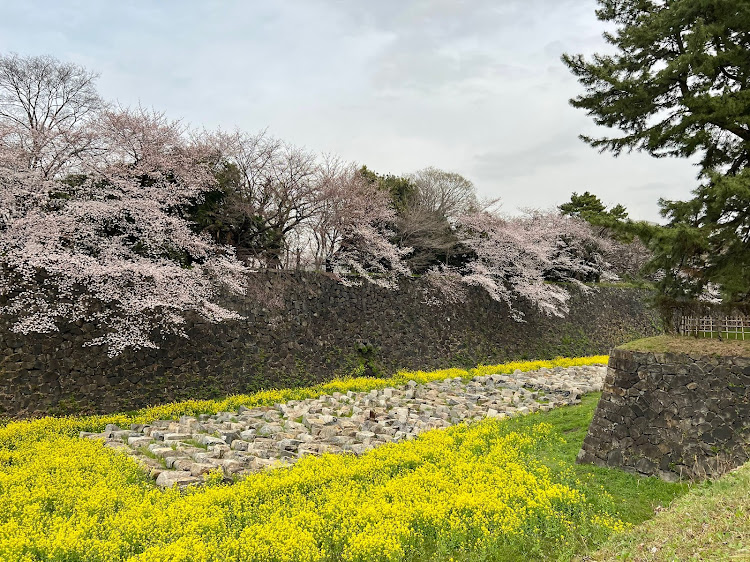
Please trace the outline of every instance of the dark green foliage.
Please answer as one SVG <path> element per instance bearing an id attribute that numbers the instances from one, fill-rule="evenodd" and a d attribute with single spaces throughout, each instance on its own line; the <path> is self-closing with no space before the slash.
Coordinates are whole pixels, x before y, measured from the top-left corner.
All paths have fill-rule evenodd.
<path id="1" fill-rule="evenodd" d="M 612 223 L 623 221 L 628 217 L 628 213 L 622 205 L 618 204 L 608 209 L 597 196 L 587 191 L 580 195 L 575 192 L 572 194 L 570 202 L 562 204 L 558 208 L 563 215 L 577 217 L 597 226 L 608 226 Z"/>
<path id="2" fill-rule="evenodd" d="M 750 305 L 750 169 L 745 169 L 736 175 L 727 177 L 712 172 L 710 181 L 694 190 L 695 198 L 686 202 L 661 200 L 662 214 L 671 220 L 666 228 L 644 223 L 633 223 L 631 227 L 648 245 L 655 255 L 647 268 L 652 271 L 661 270 L 666 276 L 658 283 L 663 297 L 677 302 L 694 299 L 701 295 L 709 283 L 720 286 L 722 302 L 732 305 Z"/>
<path id="3" fill-rule="evenodd" d="M 599 0 L 598 19 L 618 26 L 616 32 L 603 34 L 607 41 L 618 49 L 614 55 L 595 55 L 588 61 L 581 55 L 563 55 L 562 59 L 585 87 L 586 93 L 571 100 L 573 106 L 587 111 L 597 124 L 619 129 L 625 133 L 622 137 L 580 137 L 592 146 L 618 154 L 623 150 L 642 150 L 656 157 L 701 155 L 701 173 L 723 168 L 734 174 L 748 164 L 750 140 L 750 3 L 744 0 L 685 0 L 661 2 L 650 0 Z"/>
<path id="4" fill-rule="evenodd" d="M 606 207 L 597 196 L 586 191 L 580 195 L 573 191 L 570 202 L 562 204 L 558 208 L 563 215 L 585 218 L 591 216 L 597 216 L 605 212 Z"/>
<path id="5" fill-rule="evenodd" d="M 88 178 L 87 174 L 69 174 L 59 182 L 68 186 L 72 189 L 78 188 L 84 185 Z"/>
<path id="6" fill-rule="evenodd" d="M 396 176 L 391 174 L 381 175 L 374 172 L 363 165 L 359 172 L 371 183 L 376 183 L 381 190 L 387 191 L 390 195 L 392 203 L 397 212 L 402 212 L 406 206 L 408 200 L 414 193 L 416 189 L 414 185 L 408 178 L 401 176 Z"/>
<path id="7" fill-rule="evenodd" d="M 227 220 L 225 209 L 225 202 L 233 186 L 240 185 L 241 177 L 238 167 L 231 163 L 224 162 L 214 167 L 214 176 L 217 182 L 215 190 L 204 193 L 202 200 L 196 202 L 186 210 L 186 215 L 192 222 L 198 232 L 206 232 L 217 242 L 222 243 L 229 238 L 232 226 L 231 221 Z"/>
<path id="8" fill-rule="evenodd" d="M 662 215 L 670 220 L 666 228 L 641 222 L 626 224 L 627 230 L 640 236 L 654 254 L 647 269 L 664 273 L 659 285 L 661 300 L 673 304 L 697 298 L 712 286 L 720 288 L 722 300 L 728 304 L 748 304 L 750 296 L 750 175 L 746 170 L 750 160 L 750 2 L 734 0 L 684 0 L 660 2 L 649 0 L 599 0 L 598 19 L 617 25 L 616 32 L 604 34 L 607 41 L 618 49 L 614 55 L 595 55 L 588 61 L 581 55 L 563 55 L 563 61 L 586 87 L 586 93 L 570 101 L 574 107 L 585 109 L 597 124 L 622 130 L 624 136 L 598 138 L 580 137 L 592 146 L 618 154 L 625 150 L 642 150 L 656 157 L 674 156 L 681 157 L 700 156 L 699 176 L 705 180 L 694 192 L 695 198 L 685 202 L 660 200 Z M 578 201 L 583 213 L 598 213 L 595 200 Z"/>
<path id="9" fill-rule="evenodd" d="M 600 235 L 608 235 L 621 242 L 632 242 L 633 235 L 622 227 L 629 216 L 624 206 L 617 204 L 608 209 L 597 196 L 585 190 L 583 194 L 573 193 L 569 202 L 557 206 L 562 215 L 580 218 L 586 221 L 594 227 L 598 227 Z"/>
<path id="10" fill-rule="evenodd" d="M 216 243 L 234 246 L 239 258 L 253 258 L 272 268 L 279 266 L 285 247 L 285 236 L 297 223 L 288 221 L 288 216 L 274 207 L 262 208 L 247 195 L 240 169 L 233 163 L 224 161 L 215 166 L 214 176 L 217 182 L 216 189 L 204 194 L 203 199 L 187 209 L 186 213 L 198 232 L 207 232 Z"/>

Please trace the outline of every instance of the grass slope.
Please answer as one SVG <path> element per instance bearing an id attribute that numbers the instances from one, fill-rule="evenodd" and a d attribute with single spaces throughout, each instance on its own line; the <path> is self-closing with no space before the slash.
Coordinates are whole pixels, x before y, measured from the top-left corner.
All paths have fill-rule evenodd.
<path id="1" fill-rule="evenodd" d="M 750 560 L 750 465 L 746 465 L 713 482 L 705 482 L 694 487 L 691 491 L 675 501 L 669 508 L 660 512 L 652 519 L 626 532 L 613 536 L 602 549 L 583 560 L 598 561 L 622 560 L 635 561 L 739 560 Z"/>
<path id="2" fill-rule="evenodd" d="M 555 409 L 547 413 L 531 415 L 513 419 L 509 423 L 518 430 L 527 431 L 541 419 L 551 424 L 561 439 L 538 451 L 537 458 L 557 474 L 565 483 L 574 484 L 589 497 L 603 504 L 611 500 L 614 514 L 628 525 L 635 525 L 653 517 L 655 511 L 669 504 L 672 500 L 688 491 L 690 484 L 684 483 L 671 484 L 653 477 L 649 478 L 638 477 L 621 470 L 575 463 L 575 459 L 582 445 L 599 398 L 599 392 L 584 396 L 580 405 Z"/>

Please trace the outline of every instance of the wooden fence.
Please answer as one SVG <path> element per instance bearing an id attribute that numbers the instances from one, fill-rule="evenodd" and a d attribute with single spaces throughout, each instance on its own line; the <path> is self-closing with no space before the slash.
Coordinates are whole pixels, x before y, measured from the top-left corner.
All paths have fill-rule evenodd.
<path id="1" fill-rule="evenodd" d="M 681 316 L 679 324 L 679 333 L 685 335 L 692 335 L 697 337 L 729 339 L 746 340 L 750 340 L 750 317 L 745 316 L 703 317 Z"/>

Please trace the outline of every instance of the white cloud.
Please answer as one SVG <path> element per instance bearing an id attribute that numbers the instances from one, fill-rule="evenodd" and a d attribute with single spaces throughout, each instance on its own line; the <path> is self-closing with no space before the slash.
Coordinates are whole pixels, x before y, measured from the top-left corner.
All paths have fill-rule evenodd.
<path id="1" fill-rule="evenodd" d="M 381 172 L 406 173 L 431 164 L 461 173 L 473 180 L 483 195 L 503 197 L 506 210 L 529 206 L 548 207 L 568 199 L 572 191 L 592 190 L 606 201 L 625 203 L 633 216 L 655 220 L 658 197 L 685 198 L 695 183 L 695 171 L 687 162 L 655 160 L 639 154 L 615 159 L 598 153 L 575 138 L 580 133 L 600 134 L 583 112 L 571 108 L 566 101 L 582 90 L 558 59 L 563 51 L 590 53 L 609 49 L 601 37 L 602 25 L 594 16 L 595 0 L 380 0 L 376 2 L 341 0 L 292 0 L 284 2 L 152 1 L 102 2 L 95 0 L 29 0 L 4 6 L 0 29 L 0 52 L 15 51 L 25 54 L 50 54 L 101 72 L 99 86 L 104 96 L 129 104 L 142 103 L 199 126 L 256 130 L 268 127 L 271 133 L 315 151 L 336 153 Z"/>

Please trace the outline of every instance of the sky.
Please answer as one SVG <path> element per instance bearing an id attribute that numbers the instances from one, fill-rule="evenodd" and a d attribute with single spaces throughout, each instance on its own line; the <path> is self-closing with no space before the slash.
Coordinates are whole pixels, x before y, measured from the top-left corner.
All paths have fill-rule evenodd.
<path id="1" fill-rule="evenodd" d="M 569 200 L 572 192 L 594 192 L 607 204 L 623 203 L 632 218 L 659 221 L 658 199 L 687 199 L 697 184 L 697 168 L 688 160 L 658 159 L 636 152 L 615 158 L 578 140 L 578 135 L 607 136 L 583 111 L 572 108 L 567 101 L 584 90 L 560 60 L 561 54 L 611 51 L 601 35 L 606 26 L 595 18 L 596 0 L 224 0 L 103 1 L 99 0 L 0 0 L 0 54 L 50 55 L 100 73 L 97 86 L 104 98 L 128 106 L 141 104 L 197 127 L 255 132 L 265 129 L 273 136 L 316 153 L 332 153 L 381 173 L 405 174 L 430 166 L 458 173 L 473 181 L 480 197 L 501 198 L 503 211 L 512 215 L 524 208 L 548 209 Z"/>

